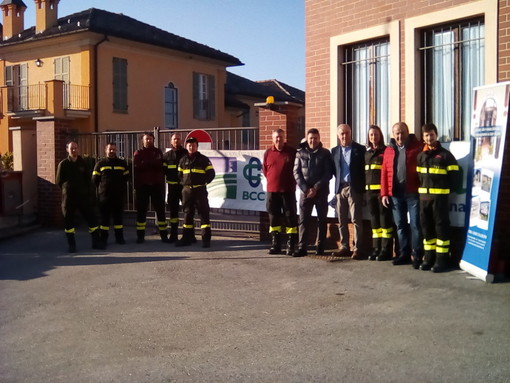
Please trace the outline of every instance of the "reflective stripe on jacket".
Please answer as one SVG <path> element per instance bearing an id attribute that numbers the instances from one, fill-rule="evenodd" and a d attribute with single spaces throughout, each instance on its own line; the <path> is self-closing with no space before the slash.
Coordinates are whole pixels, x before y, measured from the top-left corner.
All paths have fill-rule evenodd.
<path id="1" fill-rule="evenodd" d="M 107 197 L 111 196 L 115 198 L 116 197 L 123 196 L 130 172 L 127 164 L 125 160 L 117 157 L 113 158 L 107 158 L 103 159 L 96 164 L 93 173 L 92 178 L 97 188 L 98 186 L 98 193 Z"/>
<path id="2" fill-rule="evenodd" d="M 215 176 L 215 171 L 208 157 L 197 152 L 192 155 L 188 154 L 182 157 L 179 163 L 178 170 L 178 174 L 181 184 L 188 187 L 199 187 L 211 183 Z"/>
<path id="3" fill-rule="evenodd" d="M 381 147 L 368 149 L 365 154 L 365 180 L 366 184 L 365 187 L 367 191 L 379 192 L 381 188 L 381 173 L 384 153 L 386 146 Z"/>
<path id="4" fill-rule="evenodd" d="M 422 151 L 417 158 L 417 165 L 416 169 L 419 175 L 420 185 L 418 191 L 421 195 L 445 195 L 457 190 L 460 184 L 461 179 L 460 168 L 455 157 L 438 143 L 437 149 Z"/>

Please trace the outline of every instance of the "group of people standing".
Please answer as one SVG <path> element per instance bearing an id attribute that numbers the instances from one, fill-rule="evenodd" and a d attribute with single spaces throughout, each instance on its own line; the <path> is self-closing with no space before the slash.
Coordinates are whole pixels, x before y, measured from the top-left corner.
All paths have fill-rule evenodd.
<path id="1" fill-rule="evenodd" d="M 172 135 L 170 150 L 164 153 L 154 146 L 154 134 L 146 131 L 142 137 L 142 147 L 134 153 L 133 160 L 135 199 L 137 212 L 136 219 L 137 243 L 144 243 L 148 208 L 150 200 L 156 213 L 158 230 L 162 241 L 180 246 L 187 246 L 196 241 L 194 234 L 194 215 L 196 210 L 201 217 L 202 247 L 210 247 L 211 229 L 206 185 L 214 180 L 215 172 L 209 159 L 198 151 L 198 140 L 193 137 L 188 137 L 183 148 L 180 136 L 176 134 Z M 68 157 L 61 161 L 57 169 L 56 182 L 62 191 L 62 208 L 66 235 L 70 252 L 76 252 L 75 227 L 75 215 L 78 210 L 87 222 L 92 240 L 92 249 L 103 249 L 107 246 L 110 223 L 113 219 L 116 244 L 124 244 L 123 221 L 124 198 L 131 170 L 125 160 L 118 157 L 115 143 L 108 143 L 105 148 L 106 157 L 97 162 L 92 171 L 89 163 L 79 155 L 78 145 L 76 141 L 69 141 L 66 146 Z M 96 190 L 100 217 L 99 227 L 92 206 L 91 190 Z M 183 207 L 184 221 L 182 238 L 178 239 L 179 207 L 180 201 Z M 165 182 L 167 186 L 167 199 L 170 212 L 170 219 L 167 223 L 165 212 Z"/>
<path id="2" fill-rule="evenodd" d="M 280 129 L 274 131 L 272 135 L 273 145 L 264 154 L 263 171 L 267 181 L 267 194 L 266 205 L 269 217 L 269 230 L 272 241 L 269 254 L 281 254 L 282 229 L 286 228 L 287 240 L 286 254 L 297 257 L 307 255 L 313 207 L 317 214 L 317 236 L 316 255 L 323 255 L 327 231 L 327 216 L 330 178 L 335 177 L 334 190 L 340 237 L 340 248 L 332 254 L 339 256 L 349 256 L 354 259 L 385 260 L 393 259 L 393 265 L 411 264 L 417 269 L 439 272 L 447 270 L 450 249 L 448 196 L 461 185 L 460 169 L 453 155 L 439 144 L 437 126 L 426 123 L 422 128 L 423 141 L 410 132 L 405 122 L 398 122 L 392 128 L 393 139 L 385 146 L 383 133 L 378 126 L 372 125 L 368 129 L 366 147 L 353 141 L 351 127 L 347 124 L 340 124 L 337 131 L 339 144 L 330 151 L 322 146 L 318 129 L 309 129 L 297 151 L 285 142 L 284 131 Z M 363 209 L 365 193 L 371 221 L 372 235 L 371 250 L 363 242 Z M 297 217 L 295 192 L 296 184 L 299 188 L 299 223 Z M 349 234 L 349 221 L 353 226 L 353 240 Z M 393 258 L 394 249 L 397 256 Z"/>
<path id="3" fill-rule="evenodd" d="M 351 127 L 347 124 L 339 124 L 337 132 L 339 144 L 330 151 L 323 146 L 318 129 L 309 129 L 297 151 L 286 143 L 284 130 L 278 129 L 272 133 L 272 146 L 265 151 L 263 158 L 263 172 L 267 182 L 266 206 L 269 217 L 269 230 L 271 237 L 270 254 L 280 254 L 285 233 L 287 239 L 285 254 L 296 257 L 306 256 L 311 238 L 312 212 L 315 207 L 317 218 L 316 255 L 324 255 L 327 232 L 327 218 L 331 177 L 335 177 L 334 187 L 335 205 L 339 223 L 340 247 L 333 255 L 381 261 L 393 259 L 393 265 L 412 264 L 414 268 L 439 272 L 447 268 L 450 249 L 449 194 L 460 186 L 460 169 L 453 155 L 439 144 L 437 127 L 426 123 L 421 129 L 423 140 L 418 139 L 402 121 L 392 127 L 393 138 L 387 146 L 380 128 L 374 125 L 368 127 L 366 147 L 353 141 Z M 156 213 L 159 232 L 162 241 L 186 247 L 196 241 L 194 233 L 194 210 L 201 216 L 202 246 L 207 249 L 211 244 L 211 230 L 207 186 L 215 178 L 215 171 L 209 159 L 198 151 L 198 140 L 188 136 L 183 148 L 176 133 L 171 138 L 171 148 L 165 153 L 154 146 L 154 134 L 149 132 L 142 135 L 142 147 L 134 153 L 133 162 L 137 214 L 136 219 L 137 243 L 144 243 L 149 199 Z M 87 221 L 94 249 L 106 248 L 112 216 L 116 243 L 124 244 L 122 213 L 126 188 L 130 173 L 126 160 L 117 157 L 115 143 L 108 143 L 105 149 L 106 157 L 95 164 L 93 171 L 89 171 L 88 164 L 78 153 L 78 143 L 71 141 L 65 146 L 69 156 L 58 165 L 57 184 L 62 188 L 62 208 L 69 250 L 76 253 L 75 230 L 75 213 L 78 209 Z M 372 243 L 371 250 L 363 242 L 363 210 L 365 194 L 371 221 Z M 97 192 L 101 218 L 98 226 L 89 194 L 91 180 Z M 182 236 L 178 240 L 179 206 L 182 202 L 184 217 Z M 165 181 L 167 185 L 170 219 L 167 223 L 165 212 Z M 348 223 L 353 224 L 353 237 L 351 242 Z M 299 204 L 296 203 L 296 185 L 299 189 Z"/>

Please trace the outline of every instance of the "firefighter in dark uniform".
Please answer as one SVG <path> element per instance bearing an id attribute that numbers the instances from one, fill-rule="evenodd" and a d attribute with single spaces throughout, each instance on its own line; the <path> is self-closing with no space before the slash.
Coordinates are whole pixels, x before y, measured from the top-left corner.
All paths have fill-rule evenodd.
<path id="1" fill-rule="evenodd" d="M 92 167 L 79 155 L 78 144 L 74 141 L 69 141 L 66 146 L 68 157 L 60 162 L 57 169 L 56 182 L 62 191 L 62 211 L 64 218 L 65 231 L 69 248 L 69 252 L 73 253 L 77 251 L 75 237 L 75 215 L 77 209 L 82 215 L 85 219 L 88 225 L 92 240 L 92 249 L 99 249 L 102 247 L 100 241 L 97 223 L 91 204 L 91 181 Z"/>
<path id="2" fill-rule="evenodd" d="M 433 124 L 427 124 L 422 127 L 422 132 L 425 145 L 422 152 L 417 155 L 417 170 L 420 182 L 418 191 L 420 195 L 420 216 L 422 227 L 424 250 L 424 259 L 419 270 L 431 270 L 435 272 L 442 272 L 448 269 L 450 246 L 449 196 L 452 191 L 456 191 L 460 185 L 461 177 L 460 169 L 454 156 L 437 141 L 438 136 L 437 127 Z"/>
<path id="3" fill-rule="evenodd" d="M 94 169 L 92 177 L 97 190 L 101 220 L 100 232 L 102 245 L 106 247 L 108 238 L 110 219 L 113 215 L 113 220 L 116 243 L 121 244 L 125 244 L 123 232 L 123 211 L 124 197 L 129 174 L 128 166 L 125 160 L 117 157 L 115 143 L 108 143 L 105 149 L 106 157 L 97 163 Z"/>
<path id="4" fill-rule="evenodd" d="M 181 137 L 174 133 L 171 137 L 171 148 L 164 155 L 164 159 L 166 166 L 167 199 L 167 204 L 170 211 L 170 218 L 169 222 L 170 226 L 170 233 L 168 241 L 170 243 L 177 241 L 178 234 L 179 214 L 179 203 L 182 199 L 182 186 L 179 181 L 178 174 L 178 167 L 180 159 L 187 154 L 187 150 L 181 146 Z"/>
<path id="5" fill-rule="evenodd" d="M 210 247 L 211 235 L 211 228 L 209 214 L 209 209 L 208 194 L 206 185 L 213 181 L 215 174 L 214 169 L 209 159 L 205 156 L 198 152 L 198 143 L 197 139 L 193 137 L 189 137 L 186 141 L 186 148 L 188 152 L 185 156 L 181 158 L 178 168 L 178 174 L 182 187 L 182 199 L 184 214 L 183 234 L 180 240 L 176 242 L 176 246 L 186 246 L 191 245 L 194 225 L 194 213 L 196 209 L 201 218 L 202 242 L 202 246 L 206 248 Z"/>
<path id="6" fill-rule="evenodd" d="M 134 179 L 134 183 L 136 196 L 137 216 L 136 228 L 137 238 L 137 243 L 143 243 L 145 239 L 146 217 L 150 198 L 157 217 L 157 224 L 162 242 L 167 242 L 167 226 L 165 214 L 164 190 L 165 180 L 165 167 L 162 151 L 154 146 L 154 134 L 151 132 L 146 132 L 142 137 L 143 147 L 135 152 L 133 157 Z"/>
<path id="7" fill-rule="evenodd" d="M 371 219 L 373 250 L 368 260 L 387 260 L 392 258 L 393 246 L 393 220 L 391 210 L 382 204 L 380 192 L 381 190 L 381 172 L 384 152 L 386 148 L 384 141 L 384 137 L 380 127 L 371 124 L 368 131 L 367 144 L 367 150 L 365 154 L 365 173 L 367 196 L 367 203 L 369 210 Z"/>

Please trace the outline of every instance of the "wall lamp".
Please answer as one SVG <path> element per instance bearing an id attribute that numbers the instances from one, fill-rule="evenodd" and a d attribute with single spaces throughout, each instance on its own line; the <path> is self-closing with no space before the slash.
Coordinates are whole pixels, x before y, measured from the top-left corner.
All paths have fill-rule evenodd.
<path id="1" fill-rule="evenodd" d="M 43 61 L 38 58 L 35 60 L 35 64 L 37 67 L 41 67 L 43 65 Z"/>

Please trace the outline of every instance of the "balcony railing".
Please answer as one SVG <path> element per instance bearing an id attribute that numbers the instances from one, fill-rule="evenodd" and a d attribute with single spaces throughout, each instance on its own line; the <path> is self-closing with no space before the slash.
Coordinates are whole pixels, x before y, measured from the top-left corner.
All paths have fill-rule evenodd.
<path id="1" fill-rule="evenodd" d="M 7 88 L 8 106 L 8 112 L 20 112 L 34 110 L 42 110 L 46 109 L 46 84 L 34 84 L 36 85 L 20 86 L 12 86 Z"/>
<path id="2" fill-rule="evenodd" d="M 89 96 L 90 88 L 89 86 L 69 84 L 64 84 L 64 109 L 79 110 L 90 110 L 90 98 Z"/>
<path id="3" fill-rule="evenodd" d="M 7 111 L 11 113 L 17 113 L 21 112 L 46 110 L 52 101 L 47 99 L 47 84 L 33 84 L 35 85 L 17 86 L 10 86 L 6 87 L 7 103 Z M 90 110 L 90 87 L 88 86 L 69 84 L 63 84 L 63 106 L 64 110 Z"/>

